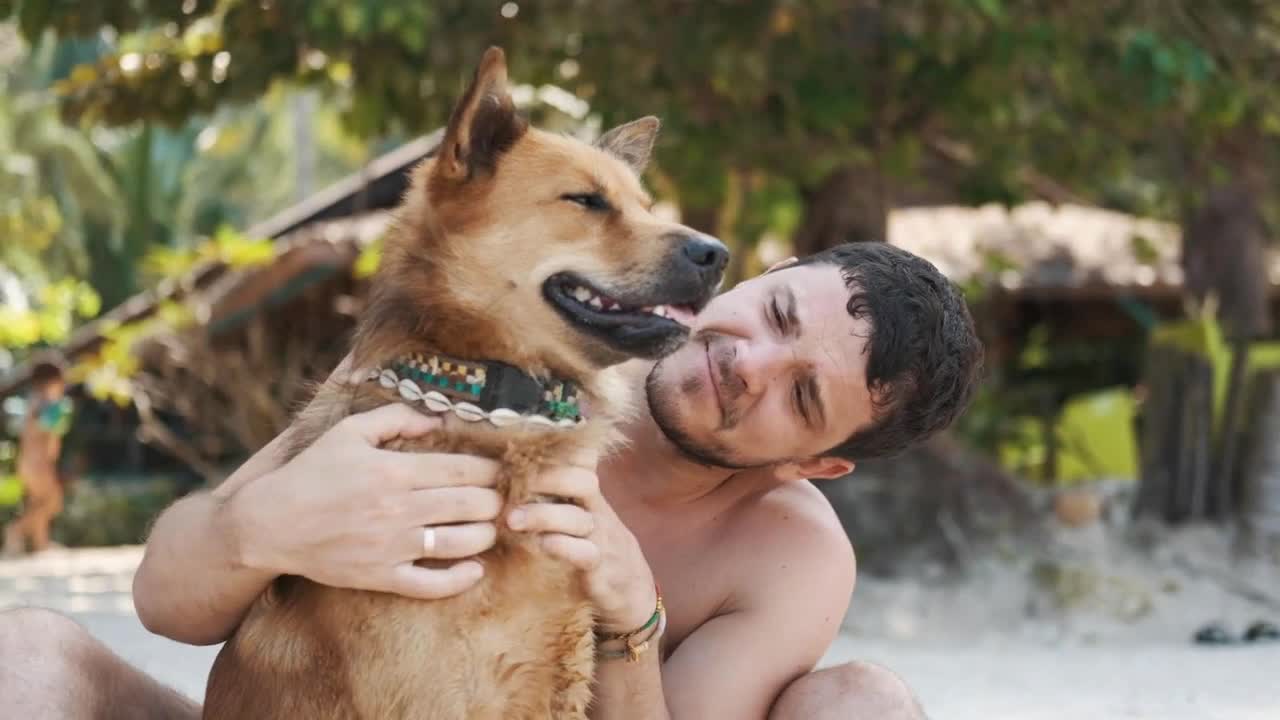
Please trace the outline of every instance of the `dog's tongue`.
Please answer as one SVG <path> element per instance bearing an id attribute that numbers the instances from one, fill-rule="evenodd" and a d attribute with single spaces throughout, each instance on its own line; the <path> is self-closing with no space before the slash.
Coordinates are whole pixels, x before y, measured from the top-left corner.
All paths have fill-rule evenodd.
<path id="1" fill-rule="evenodd" d="M 666 307 L 667 317 L 672 320 L 687 327 L 692 327 L 696 315 L 686 307 L 670 305 Z"/>

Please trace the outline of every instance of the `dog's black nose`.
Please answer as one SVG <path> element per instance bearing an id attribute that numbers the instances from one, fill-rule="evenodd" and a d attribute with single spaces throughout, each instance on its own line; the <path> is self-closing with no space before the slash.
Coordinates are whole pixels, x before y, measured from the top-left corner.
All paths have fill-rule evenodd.
<path id="1" fill-rule="evenodd" d="M 684 258 L 691 263 L 701 272 L 706 273 L 710 272 L 719 273 L 723 271 L 729 261 L 729 251 L 721 242 L 709 236 L 697 234 L 683 236 L 681 251 Z"/>

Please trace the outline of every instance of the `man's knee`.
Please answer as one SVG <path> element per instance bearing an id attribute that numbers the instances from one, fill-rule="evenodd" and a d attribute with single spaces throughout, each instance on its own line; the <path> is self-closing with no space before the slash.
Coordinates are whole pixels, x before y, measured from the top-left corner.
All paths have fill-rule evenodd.
<path id="1" fill-rule="evenodd" d="M 0 656 L 6 659 L 0 666 L 0 695 L 8 698 L 20 709 L 27 711 L 48 711 L 64 709 L 67 705 L 83 698 L 83 684 L 81 680 L 85 662 L 95 641 L 83 627 L 70 618 L 50 610 L 24 607 L 0 611 Z"/>
<path id="2" fill-rule="evenodd" d="M 0 685 L 0 696 L 16 717 L 92 718 L 150 720 L 200 717 L 198 705 L 140 673 L 111 652 L 73 619 L 49 610 L 37 608 L 19 608 L 0 612 Z"/>
<path id="3" fill-rule="evenodd" d="M 69 617 L 48 609 L 32 607 L 22 607 L 0 611 L 0 656 L 11 658 L 19 657 L 41 663 L 66 664 L 74 661 L 77 655 L 87 652 L 95 642 L 85 628 Z M 12 668 L 13 663 L 0 664 L 0 672 Z"/>
<path id="4" fill-rule="evenodd" d="M 925 720 L 926 716 L 908 687 L 896 674 L 881 666 L 865 662 L 856 661 L 814 672 L 797 679 L 783 692 L 772 711 L 770 720 L 789 720 L 803 718 L 822 720 L 839 718 L 846 720 Z"/>

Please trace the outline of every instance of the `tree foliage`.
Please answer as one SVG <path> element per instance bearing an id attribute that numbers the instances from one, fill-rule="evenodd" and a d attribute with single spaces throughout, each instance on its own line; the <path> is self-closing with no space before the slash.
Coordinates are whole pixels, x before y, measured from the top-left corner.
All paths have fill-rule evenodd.
<path id="1" fill-rule="evenodd" d="M 65 341 L 69 329 L 103 308 L 108 309 L 165 275 L 225 244 L 224 226 L 242 228 L 297 198 L 299 184 L 315 188 L 351 172 L 369 157 L 367 146 L 342 128 L 335 109 L 315 105 L 306 117 L 311 161 L 304 177 L 297 163 L 298 93 L 269 92 L 255 104 L 221 107 L 207 116 L 190 117 L 170 127 L 147 120 L 120 126 L 60 121 L 66 106 L 54 88 L 133 39 L 98 24 L 108 19 L 126 29 L 141 29 L 133 20 L 154 21 L 155 15 L 121 14 L 104 5 L 77 19 L 62 5 L 46 18 L 58 21 L 25 43 L 12 25 L 0 23 L 0 236 L 0 277 L 4 279 L 0 349 L 9 349 L 4 365 L 35 347 Z M 69 289 L 93 302 L 49 302 Z M 38 15 L 22 15 L 23 28 L 31 28 Z M 182 4 L 163 3 L 155 7 L 176 8 Z"/>
<path id="2" fill-rule="evenodd" d="M 538 85 L 554 82 L 588 101 L 606 124 L 653 112 L 665 120 L 659 159 L 670 189 L 691 212 L 732 202 L 739 210 L 720 231 L 748 236 L 794 232 L 825 182 L 846 172 L 838 197 L 864 197 L 871 213 L 912 200 L 1009 201 L 1055 193 L 1175 218 L 1199 191 L 1186 177 L 1217 173 L 1230 139 L 1244 125 L 1261 139 L 1280 131 L 1274 75 L 1280 9 L 1259 0 L 1234 0 L 1209 6 L 1195 1 L 1058 3 L 1050 0 L 921 0 L 888 4 L 866 0 L 646 2 L 550 0 L 546 2 L 263 0 L 159 2 L 108 0 L 69 13 L 57 0 L 14 0 L 12 9 L 27 36 L 93 34 L 105 27 L 122 38 L 112 52 L 74 70 L 58 87 L 66 117 L 118 125 L 143 120 L 177 125 L 221 106 L 255 101 L 281 80 L 317 86 L 359 135 L 425 131 L 440 125 L 484 46 L 497 43 L 508 50 L 513 78 Z"/>

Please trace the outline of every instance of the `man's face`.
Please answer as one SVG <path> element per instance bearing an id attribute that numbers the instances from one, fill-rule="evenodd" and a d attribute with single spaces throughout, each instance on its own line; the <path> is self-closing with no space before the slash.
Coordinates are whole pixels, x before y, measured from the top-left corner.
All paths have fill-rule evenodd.
<path id="1" fill-rule="evenodd" d="M 47 381 L 39 388 L 38 392 L 41 397 L 48 400 L 60 400 L 65 394 L 65 382 L 60 379 L 52 379 Z"/>
<path id="2" fill-rule="evenodd" d="M 653 418 L 668 438 L 690 457 L 709 465 L 743 469 L 814 457 L 838 444 L 872 420 L 871 398 L 865 380 L 868 320 L 852 318 L 846 308 L 850 294 L 837 266 L 818 264 L 783 269 L 746 281 L 714 299 L 698 316 L 689 343 L 653 367 L 645 387 Z"/>

